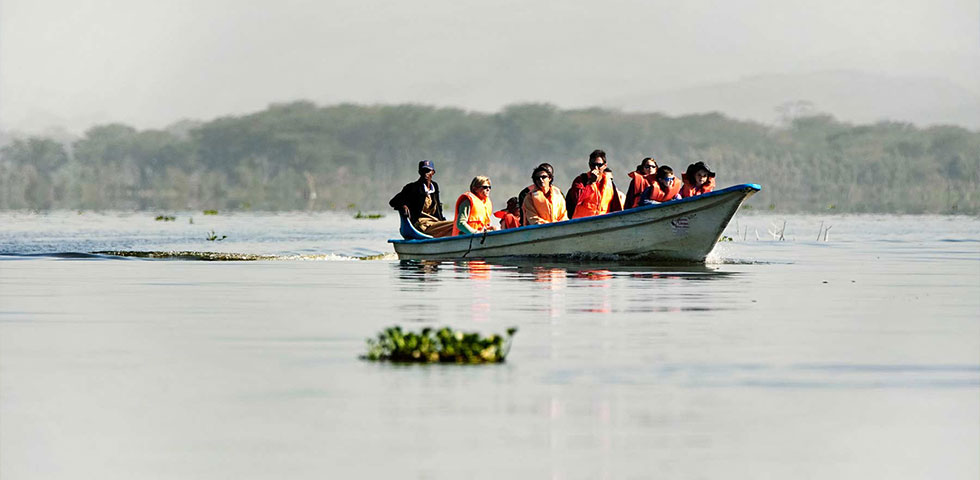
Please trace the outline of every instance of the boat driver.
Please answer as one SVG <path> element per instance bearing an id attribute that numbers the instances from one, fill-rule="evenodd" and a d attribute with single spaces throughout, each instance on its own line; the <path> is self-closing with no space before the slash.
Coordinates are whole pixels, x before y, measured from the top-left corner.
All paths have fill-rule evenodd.
<path id="1" fill-rule="evenodd" d="M 402 190 L 389 201 L 389 205 L 403 216 L 407 216 L 415 228 L 425 234 L 435 237 L 444 237 L 452 234 L 452 220 L 447 221 L 443 214 L 439 193 L 439 186 L 433 179 L 435 172 L 434 163 L 429 160 L 423 160 L 418 164 L 419 179 L 404 186 Z"/>

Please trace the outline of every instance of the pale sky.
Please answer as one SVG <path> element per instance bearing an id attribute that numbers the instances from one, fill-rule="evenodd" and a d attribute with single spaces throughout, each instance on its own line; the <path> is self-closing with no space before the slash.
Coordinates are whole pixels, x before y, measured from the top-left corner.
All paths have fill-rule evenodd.
<path id="1" fill-rule="evenodd" d="M 320 103 L 420 103 L 492 112 L 517 102 L 548 102 L 564 107 L 597 106 L 611 98 L 731 81 L 754 75 L 851 70 L 894 76 L 941 77 L 980 95 L 980 3 L 976 0 L 811 0 L 688 1 L 668 0 L 478 1 L 468 0 L 383 1 L 363 0 L 0 0 L 0 129 L 32 131 L 59 125 L 78 132 L 98 123 L 117 121 L 143 128 L 158 128 L 184 118 L 203 120 L 261 110 L 270 103 L 306 99 Z"/>

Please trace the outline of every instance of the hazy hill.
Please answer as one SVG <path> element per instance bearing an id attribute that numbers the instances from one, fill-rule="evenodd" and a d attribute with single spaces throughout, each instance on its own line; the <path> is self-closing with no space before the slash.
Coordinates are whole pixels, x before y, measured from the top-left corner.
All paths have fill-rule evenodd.
<path id="1" fill-rule="evenodd" d="M 912 77 L 891 77 L 851 71 L 829 71 L 806 74 L 763 75 L 744 78 L 739 81 L 650 93 L 640 93 L 611 99 L 605 104 L 628 111 L 661 112 L 674 115 L 716 111 L 732 117 L 757 121 L 768 124 L 779 123 L 782 119 L 777 107 L 788 103 L 804 101 L 812 103 L 813 112 L 822 112 L 831 114 L 839 120 L 856 123 L 872 123 L 883 120 L 914 123 L 920 125 L 952 124 L 980 131 L 980 96 L 947 80 L 936 78 Z"/>

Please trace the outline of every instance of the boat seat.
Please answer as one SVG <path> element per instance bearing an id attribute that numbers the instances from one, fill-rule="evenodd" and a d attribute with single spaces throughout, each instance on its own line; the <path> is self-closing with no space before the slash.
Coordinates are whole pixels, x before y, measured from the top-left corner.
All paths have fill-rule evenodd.
<path id="1" fill-rule="evenodd" d="M 434 237 L 420 232 L 414 227 L 407 216 L 405 216 L 403 212 L 399 212 L 401 222 L 400 225 L 399 231 L 405 240 L 413 240 L 430 239 Z"/>

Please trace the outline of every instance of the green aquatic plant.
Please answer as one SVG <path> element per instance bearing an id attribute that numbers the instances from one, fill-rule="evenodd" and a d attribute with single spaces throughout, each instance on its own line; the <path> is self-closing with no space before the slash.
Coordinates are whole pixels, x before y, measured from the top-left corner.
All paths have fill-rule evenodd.
<path id="1" fill-rule="evenodd" d="M 733 242 L 735 238 L 728 236 L 723 235 L 719 238 L 718 243 L 727 242 Z"/>
<path id="2" fill-rule="evenodd" d="M 175 216 L 165 215 L 159 215 L 155 217 L 156 222 L 157 221 L 165 221 L 170 222 L 175 221 L 176 217 Z"/>
<path id="3" fill-rule="evenodd" d="M 380 214 L 365 214 L 360 211 L 358 211 L 356 215 L 352 218 L 359 219 L 379 219 L 384 217 L 384 215 Z"/>
<path id="4" fill-rule="evenodd" d="M 228 235 L 222 235 L 219 237 L 213 230 L 208 233 L 206 240 L 211 241 L 221 241 L 228 237 L 226 236 Z"/>
<path id="5" fill-rule="evenodd" d="M 203 215 L 218 215 L 218 210 L 210 209 L 206 210 L 203 210 Z"/>
<path id="6" fill-rule="evenodd" d="M 419 333 L 403 331 L 400 326 L 392 326 L 379 333 L 376 339 L 367 339 L 368 352 L 360 358 L 372 361 L 387 361 L 399 363 L 452 363 L 465 364 L 502 363 L 508 354 L 513 336 L 517 331 L 516 327 L 507 328 L 506 337 L 494 334 L 482 338 L 478 333 L 466 333 L 445 327 L 438 330 L 423 328 Z"/>

